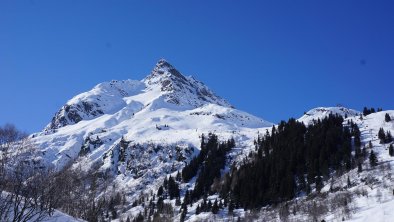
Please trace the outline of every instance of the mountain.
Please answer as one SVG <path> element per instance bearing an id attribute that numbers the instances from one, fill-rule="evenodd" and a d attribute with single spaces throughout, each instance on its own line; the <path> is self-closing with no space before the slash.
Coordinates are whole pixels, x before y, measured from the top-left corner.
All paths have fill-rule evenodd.
<path id="1" fill-rule="evenodd" d="M 393 157 L 388 154 L 388 147 L 392 142 L 381 144 L 378 135 L 381 128 L 386 132 L 394 132 L 394 121 L 386 121 L 386 115 L 394 117 L 394 111 L 385 111 L 364 115 L 358 111 L 344 107 L 320 107 L 312 109 L 296 120 L 289 120 L 289 128 L 282 124 L 276 125 L 237 109 L 193 77 L 185 76 L 164 59 L 158 61 L 151 72 L 143 80 L 115 80 L 98 84 L 93 89 L 75 96 L 63 105 L 43 130 L 30 136 L 31 140 L 38 148 L 40 157 L 33 160 L 59 170 L 70 167 L 84 172 L 87 178 L 94 174 L 99 178 L 101 190 L 94 194 L 97 200 L 103 197 L 109 199 L 110 205 L 118 200 L 116 207 L 105 208 L 103 221 L 136 218 L 147 211 L 159 221 L 165 220 L 160 216 L 174 221 L 235 220 L 299 221 L 328 221 L 345 220 L 360 221 L 359 218 L 367 218 L 374 213 L 383 214 L 380 218 L 387 219 L 387 209 L 394 205 L 390 184 L 394 184 L 390 170 Z M 235 182 L 244 174 L 256 172 L 250 168 L 238 174 L 234 172 L 254 161 L 263 161 L 262 149 L 278 143 L 277 138 L 269 135 L 282 133 L 290 138 L 307 129 L 316 130 L 316 137 L 323 137 L 321 141 L 308 138 L 311 143 L 306 145 L 328 150 L 332 148 L 341 155 L 341 146 L 349 146 L 349 167 L 337 170 L 328 167 L 318 192 L 314 177 L 308 179 L 309 193 L 297 192 L 293 199 L 284 199 L 262 208 L 252 210 L 234 203 L 231 194 L 224 192 L 240 185 L 243 189 L 256 189 L 252 183 Z M 299 139 L 278 142 L 281 149 L 301 149 L 292 156 L 273 156 L 280 161 L 285 160 L 281 173 L 271 174 L 273 178 L 294 178 L 283 170 L 290 165 L 292 160 L 303 155 L 316 155 L 316 153 L 306 153 L 303 147 L 293 146 Z M 357 128 L 360 132 L 360 141 L 364 158 L 357 157 L 355 148 Z M 333 115 L 341 116 L 330 124 L 326 122 L 327 131 L 323 128 L 313 127 Z M 367 156 L 372 151 L 377 155 L 378 167 L 371 166 Z M 313 166 L 317 165 L 326 157 L 334 158 L 323 151 Z M 194 190 L 208 184 L 208 188 L 202 188 L 202 197 Z M 180 195 L 171 198 L 170 186 Z M 89 193 L 93 182 L 88 182 L 84 191 Z M 308 168 L 312 166 L 300 160 L 298 165 Z M 288 187 L 286 183 L 280 182 L 272 187 Z M 338 141 L 327 139 L 341 134 Z M 246 204 L 254 196 L 243 197 Z M 258 178 L 258 182 L 263 184 L 267 178 Z M 183 176 L 186 167 L 191 176 Z M 262 138 L 270 138 L 269 143 L 264 143 Z M 334 160 L 342 160 L 341 156 L 335 156 Z M 209 179 L 214 173 L 220 176 Z M 271 151 L 267 148 L 265 155 L 269 155 Z M 360 163 L 363 171 L 356 169 Z M 385 208 L 380 207 L 383 199 Z M 301 182 L 293 182 L 294 187 Z M 343 143 L 347 138 L 351 142 Z M 255 159 L 256 154 L 261 156 Z"/>
<path id="2" fill-rule="evenodd" d="M 149 75 L 141 81 L 132 80 L 112 81 L 99 84 L 89 91 L 80 94 L 69 100 L 55 115 L 52 120 L 42 132 L 33 135 L 35 141 L 46 154 L 46 160 L 55 164 L 64 164 L 69 161 L 77 158 L 82 146 L 86 145 L 86 141 L 90 141 L 99 138 L 100 144 L 91 149 L 87 156 L 97 161 L 102 159 L 102 155 L 110 150 L 123 137 L 136 144 L 175 144 L 188 147 L 198 148 L 201 134 L 218 131 L 225 137 L 242 137 L 246 134 L 252 136 L 257 128 L 272 126 L 273 124 L 245 112 L 237 110 L 226 101 L 217 95 L 201 82 L 191 77 L 185 77 L 165 60 L 160 60 Z"/>
<path id="3" fill-rule="evenodd" d="M 62 106 L 42 132 L 35 133 L 31 136 L 33 141 L 42 153 L 42 162 L 48 166 L 54 166 L 59 169 L 70 164 L 79 165 L 86 171 L 95 168 L 102 172 L 111 172 L 115 175 L 119 188 L 129 191 L 130 201 L 137 197 L 141 192 L 151 190 L 156 193 L 158 183 L 162 182 L 163 176 L 181 169 L 191 158 L 199 153 L 201 138 L 202 134 L 216 133 L 222 141 L 233 137 L 237 142 L 239 148 L 251 147 L 253 141 L 259 130 L 265 127 L 271 127 L 273 124 L 245 112 L 236 109 L 225 100 L 218 96 L 201 82 L 191 77 L 186 77 L 165 60 L 159 60 L 149 75 L 141 81 L 133 80 L 115 80 L 98 84 L 93 89 L 75 96 Z M 245 149 L 237 149 L 234 153 L 242 153 Z"/>

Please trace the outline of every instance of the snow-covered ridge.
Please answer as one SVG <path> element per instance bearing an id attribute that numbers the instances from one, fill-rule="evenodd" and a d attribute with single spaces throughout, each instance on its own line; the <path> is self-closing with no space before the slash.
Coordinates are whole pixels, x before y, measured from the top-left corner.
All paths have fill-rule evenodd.
<path id="1" fill-rule="evenodd" d="M 144 85 L 140 81 L 130 80 L 119 81 L 113 80 L 114 81 L 101 83 L 97 85 L 91 90 L 80 94 L 74 97 L 65 104 L 55 115 L 45 129 L 47 131 L 59 128 L 77 123 L 83 120 L 88 120 L 106 114 L 112 114 L 127 105 L 124 99 L 125 97 L 139 93 L 144 89 Z"/>
<path id="2" fill-rule="evenodd" d="M 306 125 L 313 123 L 313 120 L 323 119 L 323 118 L 327 117 L 331 114 L 335 115 L 339 115 L 345 118 L 349 117 L 353 117 L 361 114 L 361 112 L 351 109 L 343 107 L 339 106 L 341 107 L 319 107 L 312 109 L 304 114 L 303 116 L 298 119 L 299 122 L 303 122 Z"/>

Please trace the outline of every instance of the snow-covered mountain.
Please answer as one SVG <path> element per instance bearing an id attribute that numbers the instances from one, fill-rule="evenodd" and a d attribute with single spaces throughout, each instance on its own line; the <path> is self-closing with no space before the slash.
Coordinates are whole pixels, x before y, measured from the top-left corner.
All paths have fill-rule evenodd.
<path id="1" fill-rule="evenodd" d="M 234 138 L 240 147 L 252 145 L 258 131 L 273 124 L 245 112 L 236 109 L 198 80 L 183 75 L 165 60 L 160 60 L 149 75 L 141 81 L 133 80 L 113 81 L 101 83 L 89 91 L 80 94 L 69 100 L 55 115 L 43 131 L 32 135 L 32 140 L 39 148 L 43 155 L 42 159 L 46 165 L 52 165 L 60 169 L 67 164 L 76 160 L 87 170 L 92 167 L 98 167 L 103 171 L 112 171 L 125 189 L 133 191 L 131 196 L 150 187 L 155 190 L 156 181 L 162 181 L 163 176 L 181 169 L 188 160 L 198 152 L 202 134 L 215 133 L 222 139 Z"/>
<path id="2" fill-rule="evenodd" d="M 102 172 L 111 172 L 114 176 L 113 185 L 127 193 L 127 202 L 134 202 L 141 194 L 156 193 L 164 178 L 169 174 L 174 176 L 194 156 L 199 153 L 202 134 L 215 133 L 222 141 L 233 137 L 237 145 L 227 155 L 225 171 L 228 171 L 233 162 L 240 164 L 249 153 L 255 151 L 254 141 L 258 136 L 270 131 L 273 124 L 245 112 L 235 109 L 229 102 L 218 96 L 200 81 L 183 75 L 165 60 L 160 59 L 149 75 L 142 80 L 115 80 L 98 84 L 94 88 L 71 99 L 56 113 L 44 130 L 31 136 L 32 142 L 37 145 L 42 155 L 41 159 L 45 165 L 60 169 L 70 163 L 86 171 L 93 169 Z M 394 117 L 394 111 L 383 111 L 365 116 L 358 111 L 342 107 L 318 107 L 307 112 L 297 120 L 309 125 L 332 114 L 341 115 L 345 120 L 343 125 L 356 124 L 360 128 L 363 147 L 372 144 L 380 162 L 392 165 L 391 156 L 388 155 L 387 145 L 380 144 L 377 135 L 380 128 L 394 133 L 394 122 L 385 122 L 385 114 Z M 367 189 L 371 185 L 364 183 L 371 175 L 375 178 L 374 189 L 369 192 L 375 196 L 377 186 L 384 193 L 385 209 L 393 205 L 394 199 L 388 194 L 391 190 L 387 184 L 394 184 L 389 172 L 378 169 L 368 168 L 361 173 L 354 169 L 344 174 L 337 180 L 325 186 L 322 190 L 327 193 L 328 198 L 335 198 L 336 193 L 330 194 L 330 186 L 335 186 L 341 191 L 348 189 L 345 184 L 347 177 L 351 178 L 352 187 L 350 191 L 355 193 L 362 189 Z M 207 212 L 196 215 L 196 209 L 200 201 L 196 201 L 189 208 L 186 220 L 190 221 L 213 220 L 231 220 L 226 209 L 221 209 L 217 215 Z M 370 211 L 380 213 L 378 201 L 365 200 L 366 196 L 356 196 L 352 203 L 357 205 L 353 210 L 356 215 L 363 215 Z M 279 210 L 268 207 L 262 209 L 257 217 L 263 218 L 267 215 L 275 215 L 264 218 L 273 221 L 280 221 Z M 194 187 L 195 179 L 187 183 L 180 183 L 181 198 L 184 198 L 185 190 Z M 124 215 L 136 216 L 143 209 L 139 206 L 128 208 Z M 336 210 L 323 214 L 325 221 L 334 221 L 338 219 Z M 234 215 L 245 219 L 250 213 L 242 209 L 236 209 Z M 173 200 L 169 202 L 174 206 L 175 220 L 179 220 L 180 209 Z M 292 218 L 296 221 L 307 221 L 311 219 L 306 215 L 298 214 Z M 309 198 L 301 197 L 296 201 L 308 203 Z M 207 198 L 213 201 L 219 197 L 215 194 Z"/>
<path id="3" fill-rule="evenodd" d="M 44 149 L 46 154 L 54 163 L 63 159 L 75 159 L 86 140 L 97 137 L 102 141 L 100 146 L 90 150 L 89 155 L 99 159 L 102 153 L 106 152 L 123 137 L 135 143 L 183 144 L 187 146 L 199 147 L 199 136 L 203 133 L 218 131 L 229 136 L 241 136 L 243 131 L 248 132 L 252 130 L 273 125 L 273 124 L 245 112 L 237 110 L 226 101 L 217 95 L 201 82 L 191 77 L 184 76 L 166 61 L 162 59 L 156 65 L 151 73 L 141 81 L 133 80 L 114 81 L 100 83 L 91 90 L 80 94 L 69 100 L 55 115 L 52 120 L 42 132 L 34 134 L 34 141 Z"/>

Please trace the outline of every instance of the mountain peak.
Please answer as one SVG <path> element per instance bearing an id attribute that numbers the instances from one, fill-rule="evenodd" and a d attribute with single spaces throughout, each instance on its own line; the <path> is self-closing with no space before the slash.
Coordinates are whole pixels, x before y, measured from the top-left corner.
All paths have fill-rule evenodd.
<path id="1" fill-rule="evenodd" d="M 142 81 L 146 84 L 148 89 L 153 90 L 160 90 L 166 98 L 166 102 L 179 105 L 190 105 L 193 107 L 198 107 L 210 103 L 212 103 L 224 106 L 231 107 L 231 105 L 227 102 L 218 96 L 207 87 L 201 82 L 191 77 L 186 77 L 179 72 L 174 66 L 164 59 L 160 59 L 156 64 L 154 68 L 150 74 L 144 79 Z"/>
<path id="2" fill-rule="evenodd" d="M 156 64 L 154 68 L 150 74 L 144 79 L 146 80 L 155 79 L 153 78 L 158 78 L 163 79 L 160 77 L 164 77 L 166 79 L 176 80 L 177 79 L 184 83 L 187 81 L 187 78 L 180 73 L 176 68 L 167 61 L 164 59 L 160 59 Z"/>
<path id="3" fill-rule="evenodd" d="M 168 61 L 163 58 L 159 60 L 156 64 L 155 69 L 170 69 L 174 68 Z"/>

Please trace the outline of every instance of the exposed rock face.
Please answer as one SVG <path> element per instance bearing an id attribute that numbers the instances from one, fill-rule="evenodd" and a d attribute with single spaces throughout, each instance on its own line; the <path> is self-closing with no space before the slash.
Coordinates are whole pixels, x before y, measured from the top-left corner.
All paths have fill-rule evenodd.
<path id="1" fill-rule="evenodd" d="M 143 81 L 147 86 L 147 88 L 152 90 L 156 89 L 160 89 L 165 97 L 166 102 L 178 105 L 183 105 L 190 106 L 195 108 L 211 103 L 219 105 L 228 107 L 232 107 L 228 102 L 216 95 L 206 86 L 201 82 L 197 80 L 192 77 L 185 77 L 176 69 L 173 66 L 163 59 L 161 59 L 156 65 L 150 75 L 146 77 Z"/>
<path id="2" fill-rule="evenodd" d="M 100 106 L 96 103 L 92 103 L 85 101 L 80 102 L 82 103 L 76 104 L 67 104 L 62 107 L 55 115 L 52 119 L 51 123 L 46 127 L 49 129 L 56 129 L 70 124 L 70 123 L 74 124 L 79 122 L 84 119 L 83 118 L 82 113 L 86 116 L 94 118 L 105 113 L 100 109 Z"/>

